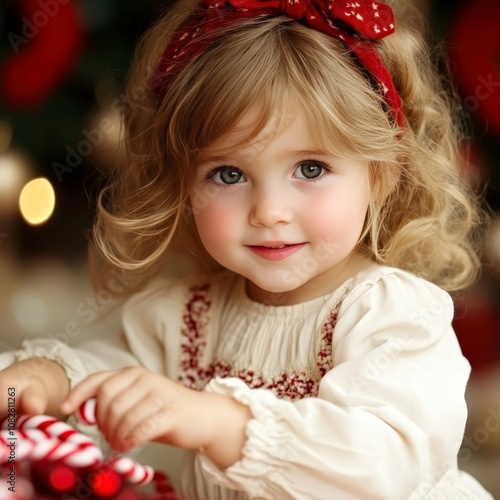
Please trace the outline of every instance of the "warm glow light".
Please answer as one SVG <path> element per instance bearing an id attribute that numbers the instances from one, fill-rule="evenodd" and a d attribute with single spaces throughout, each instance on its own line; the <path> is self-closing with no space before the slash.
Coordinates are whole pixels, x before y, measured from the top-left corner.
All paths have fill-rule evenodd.
<path id="1" fill-rule="evenodd" d="M 25 180 L 25 172 L 20 158 L 12 154 L 8 155 L 0 155 L 0 195 L 7 195 L 12 191 L 17 189 L 19 190 Z"/>
<path id="2" fill-rule="evenodd" d="M 18 205 L 19 195 L 22 188 L 32 175 L 32 163 L 26 155 L 18 151 L 9 151 L 5 153 L 0 152 L 0 220 L 6 217 L 17 217 L 18 213 Z M 3 141 L 0 136 L 0 143 Z"/>
<path id="3" fill-rule="evenodd" d="M 46 222 L 52 214 L 55 206 L 55 195 L 54 190 L 50 182 L 44 178 L 37 178 L 27 183 L 22 190 L 19 199 L 19 205 L 21 213 L 24 218 L 29 224 L 36 225 Z"/>

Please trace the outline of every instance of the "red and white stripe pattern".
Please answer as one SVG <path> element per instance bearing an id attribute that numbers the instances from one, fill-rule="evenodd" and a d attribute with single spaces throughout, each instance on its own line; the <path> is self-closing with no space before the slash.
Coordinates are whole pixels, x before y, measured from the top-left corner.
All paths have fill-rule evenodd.
<path id="1" fill-rule="evenodd" d="M 152 467 L 141 464 L 128 457 L 120 456 L 115 456 L 108 461 L 108 465 L 128 482 L 132 484 L 141 485 L 147 484 L 154 478 L 154 471 Z"/>
<path id="2" fill-rule="evenodd" d="M 88 425 L 97 425 L 97 419 L 96 417 L 97 413 L 97 402 L 96 398 L 90 398 L 81 405 L 77 411 L 76 415 L 79 421 Z"/>
<path id="3" fill-rule="evenodd" d="M 17 417 L 14 433 L 7 419 L 0 420 L 0 464 L 7 462 L 10 454 L 10 446 L 15 442 L 15 460 L 19 462 L 24 461 L 47 460 L 78 468 L 105 465 L 111 468 L 131 484 L 138 485 L 143 485 L 148 483 L 153 479 L 154 471 L 151 467 L 143 465 L 130 458 L 117 455 L 105 461 L 102 452 L 92 439 L 78 432 L 71 426 L 52 417 L 44 415 L 38 415 L 30 416 L 24 415 Z M 76 414 L 78 419 L 85 424 L 92 425 L 96 423 L 96 399 L 92 398 L 83 403 Z"/>
<path id="4" fill-rule="evenodd" d="M 52 417 L 41 415 L 28 416 L 24 415 L 17 418 L 15 434 L 16 440 L 12 440 L 11 430 L 8 430 L 6 419 L 2 422 L 0 434 L 0 441 L 3 445 L 0 454 L 0 464 L 6 460 L 10 450 L 7 446 L 15 442 L 15 461 L 28 460 L 38 460 L 45 459 L 53 461 L 60 461 L 65 464 L 74 467 L 92 467 L 101 464 L 103 460 L 102 452 L 92 440 L 67 424 Z"/>

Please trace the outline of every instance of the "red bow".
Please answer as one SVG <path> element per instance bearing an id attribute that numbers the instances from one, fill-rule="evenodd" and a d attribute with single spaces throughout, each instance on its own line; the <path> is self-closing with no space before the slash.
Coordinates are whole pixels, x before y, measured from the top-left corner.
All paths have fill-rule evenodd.
<path id="1" fill-rule="evenodd" d="M 378 40 L 394 32 L 394 18 L 392 10 L 388 5 L 373 1 L 349 2 L 338 0 L 224 0 L 213 1 L 209 0 L 205 3 L 209 9 L 217 9 L 227 6 L 232 6 L 235 10 L 248 13 L 248 18 L 260 15 L 282 13 L 298 21 L 304 20 L 308 26 L 341 39 L 346 33 L 346 28 L 350 29 L 352 33 L 358 35 L 367 40 Z M 338 34 L 332 35 L 332 30 Z"/>
<path id="2" fill-rule="evenodd" d="M 376 49 L 373 42 L 393 33 L 395 29 L 393 12 L 390 6 L 373 0 L 360 0 L 353 2 L 342 0 L 205 0 L 208 9 L 196 14 L 185 27 L 181 28 L 173 37 L 163 54 L 161 62 L 154 76 L 154 86 L 157 93 L 161 96 L 171 80 L 191 58 L 200 54 L 211 43 L 209 37 L 199 37 L 234 23 L 235 19 L 257 17 L 281 13 L 310 27 L 342 41 L 346 44 L 359 61 L 379 85 L 379 91 L 384 97 L 392 111 L 396 122 L 400 125 L 404 124 L 401 99 L 395 88 L 391 77 Z"/>

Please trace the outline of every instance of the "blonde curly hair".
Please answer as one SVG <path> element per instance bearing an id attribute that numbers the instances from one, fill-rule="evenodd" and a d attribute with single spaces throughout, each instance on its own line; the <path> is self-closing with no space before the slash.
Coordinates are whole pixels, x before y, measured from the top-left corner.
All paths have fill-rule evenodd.
<path id="1" fill-rule="evenodd" d="M 370 205 L 359 247 L 378 263 L 402 268 L 431 281 L 447 290 L 456 290 L 472 283 L 479 269 L 473 230 L 481 219 L 477 199 L 459 173 L 461 136 L 456 117 L 456 100 L 445 91 L 420 30 L 398 25 L 396 32 L 377 43 L 377 50 L 385 63 L 402 98 L 407 123 L 403 128 L 395 125 L 382 96 L 377 92 L 343 45 L 336 40 L 283 16 L 247 19 L 221 32 L 207 50 L 188 64 L 171 83 L 160 101 L 152 88 L 152 77 L 165 47 L 173 32 L 187 19 L 195 3 L 183 2 L 159 20 L 149 31 L 139 45 L 125 95 L 125 156 L 114 172 L 110 183 L 100 195 L 93 235 L 94 246 L 103 258 L 98 276 L 102 284 L 110 269 L 121 269 L 135 277 L 133 290 L 163 269 L 175 253 L 192 254 L 209 269 L 219 268 L 202 247 L 192 219 L 192 211 L 202 208 L 204 193 L 200 193 L 195 207 L 189 200 L 190 189 L 200 156 L 206 148 L 234 126 L 245 112 L 258 102 L 260 114 L 248 139 L 255 137 L 276 113 L 284 114 L 291 102 L 300 104 L 307 114 L 313 133 L 327 150 L 355 159 L 369 160 L 372 185 L 379 186 Z"/>

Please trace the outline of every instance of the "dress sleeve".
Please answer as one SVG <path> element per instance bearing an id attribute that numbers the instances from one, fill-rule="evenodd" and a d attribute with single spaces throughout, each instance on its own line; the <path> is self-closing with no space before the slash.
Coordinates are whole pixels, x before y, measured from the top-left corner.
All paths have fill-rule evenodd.
<path id="1" fill-rule="evenodd" d="M 206 390 L 228 395 L 249 406 L 254 418 L 247 424 L 243 458 L 224 471 L 219 470 L 206 456 L 199 455 L 203 470 L 210 480 L 227 487 L 245 491 L 250 498 L 309 499 L 408 499 L 430 481 L 435 484 L 456 465 L 456 458 L 462 439 L 466 419 L 465 388 L 470 368 L 462 353 L 451 325 L 453 306 L 450 295 L 433 285 L 404 272 L 395 271 L 360 284 L 344 299 L 334 333 L 333 346 L 334 367 L 321 381 L 318 397 L 292 402 L 277 398 L 269 390 L 251 389 L 237 378 L 213 379 Z"/>

